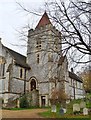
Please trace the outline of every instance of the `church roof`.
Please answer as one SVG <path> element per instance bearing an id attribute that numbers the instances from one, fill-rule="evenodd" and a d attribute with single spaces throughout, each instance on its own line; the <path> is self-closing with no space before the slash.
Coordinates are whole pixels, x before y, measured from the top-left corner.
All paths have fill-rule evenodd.
<path id="1" fill-rule="evenodd" d="M 51 23 L 48 16 L 46 12 L 45 12 L 37 25 L 36 28 L 39 28 L 49 24 L 51 24 Z"/>
<path id="2" fill-rule="evenodd" d="M 30 68 L 28 64 L 26 62 L 26 57 L 10 49 L 6 47 L 5 48 L 10 54 L 10 56 L 11 54 L 15 61 L 15 64 L 20 66 L 23 67 L 27 68 L 28 70 Z"/>
<path id="3" fill-rule="evenodd" d="M 69 76 L 70 78 L 83 83 L 82 79 L 74 73 L 69 71 Z"/>

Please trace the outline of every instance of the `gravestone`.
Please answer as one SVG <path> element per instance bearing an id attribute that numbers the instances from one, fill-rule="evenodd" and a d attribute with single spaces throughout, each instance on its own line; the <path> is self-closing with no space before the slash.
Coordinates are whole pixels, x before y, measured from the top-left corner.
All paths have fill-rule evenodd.
<path id="1" fill-rule="evenodd" d="M 63 109 L 65 114 L 67 111 L 64 107 Z"/>
<path id="2" fill-rule="evenodd" d="M 52 105 L 51 108 L 51 112 L 56 112 L 56 105 Z"/>
<path id="3" fill-rule="evenodd" d="M 80 105 L 78 104 L 73 104 L 73 112 L 77 111 L 78 113 L 80 110 Z"/>
<path id="4" fill-rule="evenodd" d="M 88 115 L 88 108 L 84 108 L 83 111 L 83 115 Z"/>
<path id="5" fill-rule="evenodd" d="M 86 106 L 86 104 L 83 100 L 80 104 L 80 108 L 85 108 Z"/>
<path id="6" fill-rule="evenodd" d="M 88 114 L 91 115 L 91 108 L 88 109 Z"/>
<path id="7" fill-rule="evenodd" d="M 60 108 L 60 111 L 59 111 L 62 116 L 64 113 L 64 109 L 62 108 Z"/>
<path id="8" fill-rule="evenodd" d="M 66 104 L 69 104 L 70 102 L 70 100 L 68 100 L 67 99 Z"/>

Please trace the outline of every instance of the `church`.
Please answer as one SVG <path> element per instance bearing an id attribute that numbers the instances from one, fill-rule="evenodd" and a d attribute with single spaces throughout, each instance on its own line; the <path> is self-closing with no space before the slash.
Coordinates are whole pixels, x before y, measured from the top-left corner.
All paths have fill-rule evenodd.
<path id="1" fill-rule="evenodd" d="M 52 24 L 46 12 L 45 12 L 39 21 L 35 29 L 30 29 L 28 32 L 27 54 L 27 57 L 24 56 L 2 45 L 1 40 L 0 41 L 0 96 L 3 100 L 3 104 L 6 106 L 11 101 L 13 101 L 20 98 L 20 96 L 26 93 L 28 93 L 32 94 L 33 105 L 37 105 L 41 107 L 44 106 L 50 106 L 50 100 L 52 92 L 55 88 L 59 89 L 63 89 L 65 92 L 70 98 L 70 99 L 74 99 L 83 98 L 84 94 L 83 84 L 82 79 L 75 74 L 73 70 L 73 68 L 69 73 L 68 68 L 68 63 L 67 56 L 62 54 L 62 38 L 61 40 L 62 35 L 60 31 L 55 28 Z"/>

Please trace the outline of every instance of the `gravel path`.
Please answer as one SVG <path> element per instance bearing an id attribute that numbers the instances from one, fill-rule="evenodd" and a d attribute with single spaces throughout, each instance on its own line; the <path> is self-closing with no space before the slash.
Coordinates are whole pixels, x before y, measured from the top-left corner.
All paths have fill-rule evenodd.
<path id="1" fill-rule="evenodd" d="M 2 118 L 44 118 L 42 117 L 37 113 L 39 113 L 49 110 L 47 109 L 31 109 L 27 110 L 2 110 Z"/>

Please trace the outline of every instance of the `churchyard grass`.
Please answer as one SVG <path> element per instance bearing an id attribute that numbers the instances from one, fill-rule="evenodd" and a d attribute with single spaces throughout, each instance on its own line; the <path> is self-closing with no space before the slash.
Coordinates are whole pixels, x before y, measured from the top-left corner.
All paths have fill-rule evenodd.
<path id="1" fill-rule="evenodd" d="M 85 116 L 83 115 L 79 115 L 69 114 L 67 113 L 63 115 L 60 115 L 59 111 L 55 112 L 57 113 L 52 113 L 50 108 L 47 112 L 39 113 L 42 117 L 49 118 L 89 118 L 89 115 Z M 91 118 L 89 119 L 90 120 Z"/>
<path id="2" fill-rule="evenodd" d="M 67 113 L 63 115 L 61 115 L 59 111 L 60 109 L 59 104 L 57 107 L 57 112 L 56 113 L 52 113 L 51 111 L 51 107 L 47 112 L 40 113 L 41 116 L 48 118 L 80 118 L 78 119 L 82 118 L 80 119 L 87 118 L 85 119 L 89 118 L 87 119 L 91 120 L 91 116 L 87 115 L 85 116 L 82 114 L 78 114 L 74 115 L 73 110 L 73 104 L 77 103 L 80 104 L 81 100 L 82 99 L 77 99 L 79 100 L 73 100 L 68 104 L 67 105 Z M 82 108 L 81 111 L 82 113 Z"/>
<path id="3" fill-rule="evenodd" d="M 81 119 L 86 119 L 87 120 L 87 119 L 91 120 L 91 116 L 87 115 L 79 114 L 74 115 L 73 110 L 73 104 L 78 103 L 79 105 L 82 100 L 80 99 L 76 100 L 72 100 L 69 104 L 68 103 L 66 107 L 67 109 L 67 113 L 66 113 L 63 115 L 61 115 L 59 111 L 60 111 L 60 105 L 61 104 L 57 105 L 57 112 L 55 113 L 51 112 L 51 108 L 49 107 L 45 107 L 43 108 L 48 109 L 48 111 L 40 113 L 38 114 L 41 116 L 47 118 L 71 118 L 71 119 L 72 120 L 72 118 L 78 119 L 80 120 Z M 40 108 L 38 107 L 32 107 L 30 108 L 8 108 L 6 109 L 13 110 L 27 110 L 32 109 L 30 110 L 35 109 Z M 89 104 L 86 104 L 86 108 L 88 105 Z M 81 111 L 82 113 L 82 110 Z"/>

